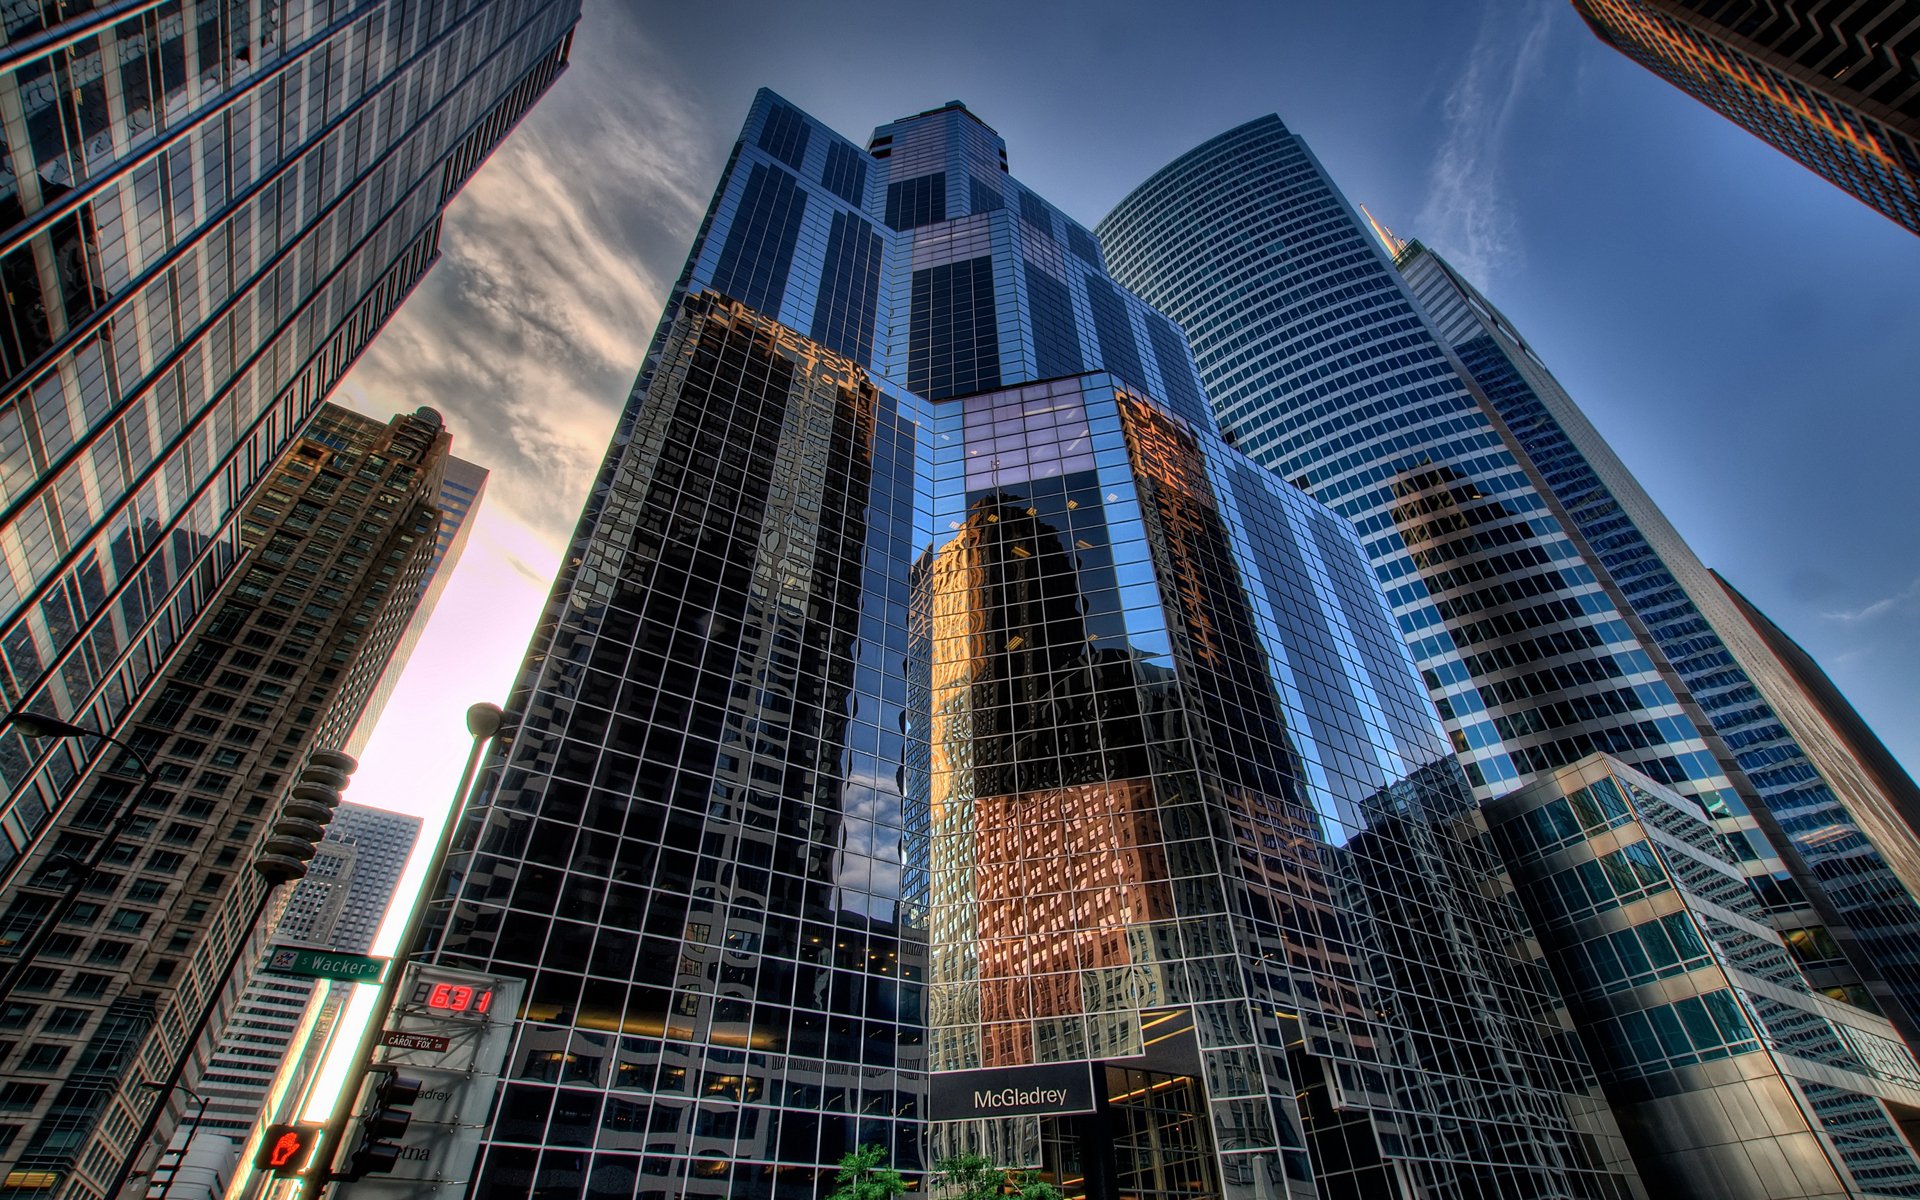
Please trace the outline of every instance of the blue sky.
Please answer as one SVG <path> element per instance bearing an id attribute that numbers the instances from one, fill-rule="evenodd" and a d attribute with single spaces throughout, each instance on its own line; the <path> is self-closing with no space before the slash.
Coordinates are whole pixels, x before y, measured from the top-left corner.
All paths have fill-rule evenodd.
<path id="1" fill-rule="evenodd" d="M 476 602 L 447 648 L 467 669 L 441 703 L 450 713 L 506 684 L 642 351 L 756 86 L 769 86 L 858 141 L 884 121 L 959 97 L 1007 139 L 1012 173 L 1090 226 L 1143 177 L 1201 140 L 1270 111 L 1304 136 L 1347 194 L 1396 231 L 1432 244 L 1507 312 L 1700 554 L 1812 651 L 1910 769 L 1920 757 L 1920 525 L 1910 515 L 1920 373 L 1920 241 L 1599 43 L 1563 0 L 1340 4 L 801 4 L 713 0 L 705 4 L 589 2 L 569 72 L 453 207 L 444 259 L 347 382 L 354 403 L 380 413 L 427 403 L 446 411 L 460 452 L 495 469 L 488 510 L 464 570 Z M 452 675 L 423 645 L 413 675 Z"/>

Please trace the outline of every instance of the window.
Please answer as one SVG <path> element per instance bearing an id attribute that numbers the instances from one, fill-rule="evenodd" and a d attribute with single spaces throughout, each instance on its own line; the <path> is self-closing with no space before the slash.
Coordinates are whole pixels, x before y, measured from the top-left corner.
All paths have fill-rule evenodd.
<path id="1" fill-rule="evenodd" d="M 62 1007 L 53 1009 L 49 1015 L 44 1027 L 44 1032 L 56 1034 L 70 1034 L 80 1032 L 86 1024 L 89 1014 L 88 1010 Z"/>
<path id="2" fill-rule="evenodd" d="M 116 911 L 108 923 L 108 928 L 119 932 L 134 932 L 144 927 L 150 918 L 148 913 L 123 908 Z"/>
<path id="3" fill-rule="evenodd" d="M 66 994 L 76 998 L 98 998 L 105 995 L 112 981 L 108 975 L 86 972 L 81 972 L 76 974 L 66 989 Z"/>

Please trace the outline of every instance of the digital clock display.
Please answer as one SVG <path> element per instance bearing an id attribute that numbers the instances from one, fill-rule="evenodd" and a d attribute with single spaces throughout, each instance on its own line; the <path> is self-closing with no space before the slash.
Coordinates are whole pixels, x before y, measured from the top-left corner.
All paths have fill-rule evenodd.
<path id="1" fill-rule="evenodd" d="M 423 981 L 415 997 L 416 1003 L 423 1003 L 428 1010 L 445 1015 L 480 1017 L 488 1013 L 494 998 L 494 989 L 489 986 L 482 987 L 448 982 L 431 982 Z"/>

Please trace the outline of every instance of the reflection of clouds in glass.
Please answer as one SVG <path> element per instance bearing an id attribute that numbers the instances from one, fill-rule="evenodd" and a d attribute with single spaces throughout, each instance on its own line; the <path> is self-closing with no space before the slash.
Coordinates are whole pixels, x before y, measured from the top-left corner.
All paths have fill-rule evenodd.
<path id="1" fill-rule="evenodd" d="M 836 852 L 834 877 L 841 909 L 884 920 L 892 920 L 901 888 L 903 821 L 901 790 L 895 773 L 873 758 L 855 753 L 843 790 L 840 848 Z"/>

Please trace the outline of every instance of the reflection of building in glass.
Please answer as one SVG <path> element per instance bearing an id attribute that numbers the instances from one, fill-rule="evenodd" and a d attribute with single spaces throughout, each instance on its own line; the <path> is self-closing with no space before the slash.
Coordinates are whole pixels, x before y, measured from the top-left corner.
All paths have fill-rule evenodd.
<path id="1" fill-rule="evenodd" d="M 1350 527 L 1218 440 L 1180 332 L 1107 278 L 1093 236 L 1010 178 L 1000 138 L 957 103 L 881 127 L 865 152 L 766 92 L 758 96 L 619 428 L 510 706 L 520 717 L 433 901 L 429 954 L 438 962 L 527 977 L 531 985 L 475 1171 L 475 1195 L 817 1197 L 840 1154 L 877 1142 L 907 1171 L 961 1146 L 1041 1169 L 1072 1197 L 1633 1196 L 1644 1193 L 1549 979 L 1527 956 L 1524 921 Z"/>
<path id="2" fill-rule="evenodd" d="M 1689 653 L 1667 593 L 1645 575 L 1658 564 L 1614 513 L 1599 520 L 1589 482 L 1563 473 L 1574 464 L 1536 418 L 1543 394 L 1503 390 L 1472 344 L 1485 327 L 1464 292 L 1447 297 L 1416 271 L 1417 299 L 1303 143 L 1272 116 L 1229 130 L 1177 159 L 1137 188 L 1099 226 L 1117 277 L 1186 325 L 1219 429 L 1239 450 L 1352 521 L 1478 797 L 1484 800 L 1596 752 L 1609 753 L 1706 806 L 1743 849 L 1743 868 L 1783 929 L 1824 926 L 1857 956 L 1826 965 L 1823 986 L 1898 1011 L 1897 994 L 1873 979 L 1911 971 L 1900 931 L 1913 917 L 1896 879 L 1839 838 L 1811 871 L 1800 855 L 1811 837 L 1829 837 L 1839 807 L 1812 795 L 1794 770 L 1769 776 L 1761 755 L 1741 761 L 1713 725 L 1730 718 L 1756 735 L 1779 723 L 1725 711 L 1711 721 L 1702 703 L 1744 694 L 1698 661 L 1683 676 L 1666 655 Z M 1840 922 L 1836 904 L 1852 909 L 1863 925 L 1891 917 L 1889 936 L 1865 947 Z M 1695 697 L 1690 680 L 1723 694 Z"/>
<path id="3" fill-rule="evenodd" d="M 1813 870 L 1824 892 L 1892 991 L 1896 1020 L 1920 1008 L 1920 791 L 1808 656 L 1705 568 L 1508 320 L 1440 257 L 1417 242 L 1396 243 L 1395 262 L 1443 339 L 1452 347 L 1556 500 L 1724 742 L 1777 826 Z M 1843 994 L 1850 984 L 1843 969 L 1822 969 L 1823 982 Z M 1781 928 L 1801 928 L 1806 923 L 1784 914 Z"/>
<path id="4" fill-rule="evenodd" d="M 1920 1117 L 1920 1066 L 1886 1020 L 1815 993 L 1738 869 L 1725 841 L 1692 803 L 1606 755 L 1595 755 L 1490 803 L 1487 813 L 1539 936 L 1651 1189 L 1656 1193 L 1733 1200 L 1818 1196 L 1920 1196 L 1920 1162 L 1903 1131 Z"/>
<path id="5" fill-rule="evenodd" d="M 1915 62 L 1920 59 L 1920 33 L 1912 6 L 1896 0 L 1834 5 L 1807 0 L 1725 3 L 1702 0 L 1574 0 L 1574 7 L 1604 41 L 1911 230 L 1920 233 L 1920 88 L 1915 88 Z"/>

